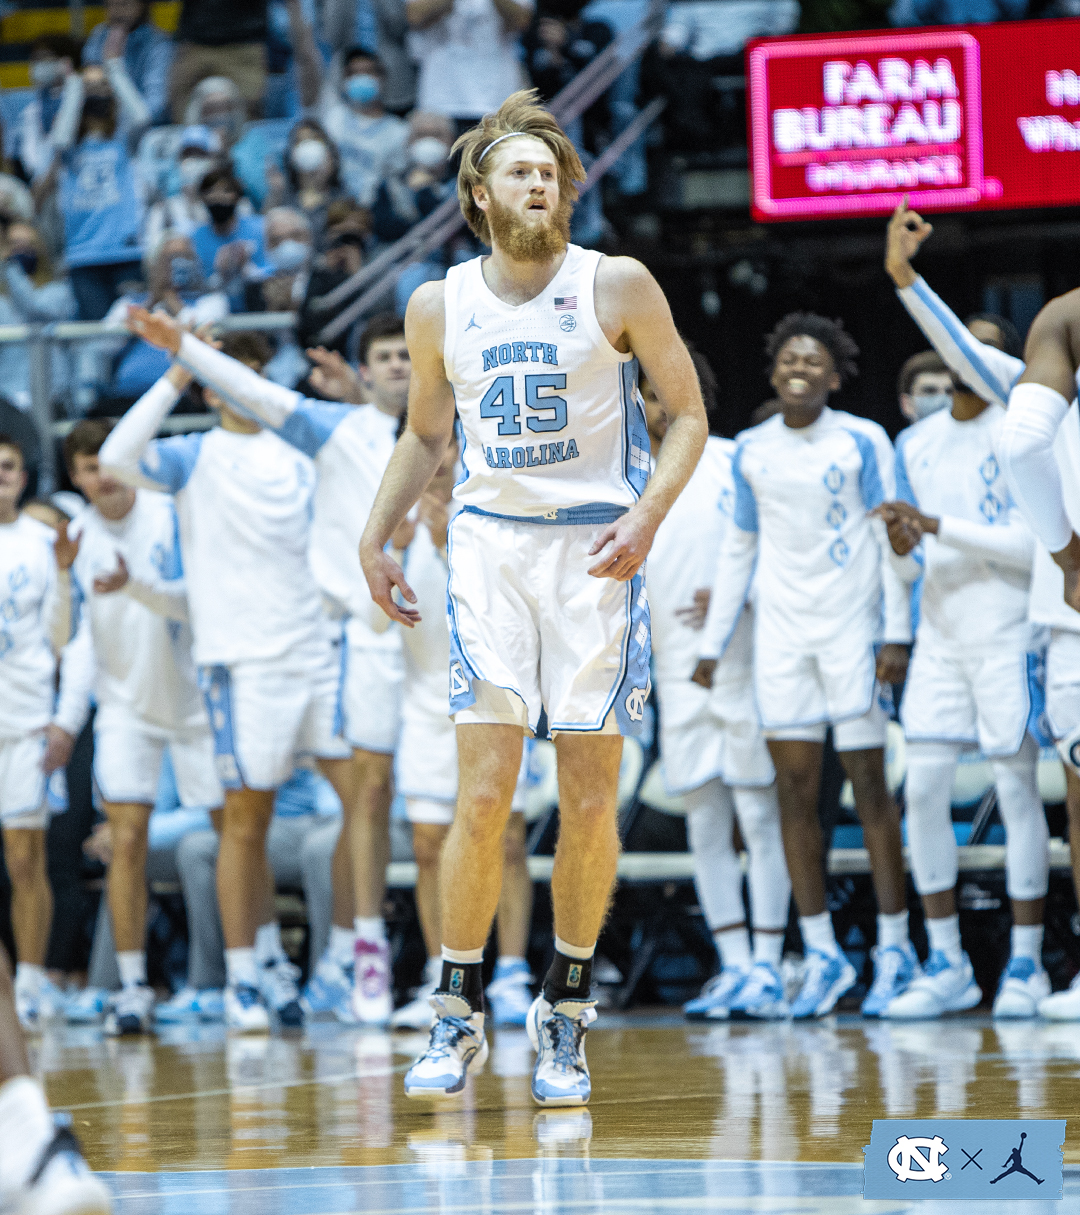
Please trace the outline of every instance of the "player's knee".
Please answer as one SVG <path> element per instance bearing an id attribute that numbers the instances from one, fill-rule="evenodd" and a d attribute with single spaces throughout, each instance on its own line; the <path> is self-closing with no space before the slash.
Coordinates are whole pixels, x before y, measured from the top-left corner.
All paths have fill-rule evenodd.
<path id="1" fill-rule="evenodd" d="M 247 850 L 265 849 L 268 825 L 260 816 L 250 815 L 238 815 L 231 817 L 227 816 L 223 829 L 222 842 L 228 841 L 231 845 Z"/>
<path id="2" fill-rule="evenodd" d="M 435 868 L 438 866 L 445 837 L 445 832 L 420 829 L 420 825 L 414 825 L 413 836 L 413 847 L 414 855 L 417 865 L 423 869 Z"/>
<path id="3" fill-rule="evenodd" d="M 594 835 L 615 830 L 617 805 L 615 797 L 604 791 L 587 791 L 577 797 L 568 805 L 560 804 L 560 826 L 561 832 L 571 831 L 576 834 Z"/>
<path id="4" fill-rule="evenodd" d="M 34 884 L 45 872 L 44 849 L 39 847 L 34 832 L 19 832 L 4 833 L 5 861 L 12 887 L 24 888 Z"/>

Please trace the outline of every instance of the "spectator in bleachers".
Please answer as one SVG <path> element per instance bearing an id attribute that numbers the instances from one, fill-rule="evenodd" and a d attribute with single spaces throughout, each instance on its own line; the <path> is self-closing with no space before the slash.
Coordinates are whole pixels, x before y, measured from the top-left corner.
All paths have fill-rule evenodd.
<path id="1" fill-rule="evenodd" d="M 274 208 L 264 216 L 264 234 L 267 261 L 272 270 L 268 278 L 248 283 L 244 293 L 244 311 L 288 311 L 298 308 L 304 299 L 314 251 L 313 229 L 310 220 L 299 209 L 284 206 Z"/>
<path id="2" fill-rule="evenodd" d="M 895 26 L 913 26 L 985 23 L 1021 19 L 1026 15 L 1028 6 L 1027 0 L 897 0 L 889 12 L 890 23 Z"/>
<path id="3" fill-rule="evenodd" d="M 3 125 L 0 121 L 0 224 L 5 224 L 14 220 L 21 220 L 28 223 L 34 219 L 34 206 L 31 194 L 24 181 L 18 176 L 19 166 L 3 154 L 4 134 Z"/>
<path id="4" fill-rule="evenodd" d="M 521 62 L 521 35 L 531 22 L 535 7 L 534 0 L 406 0 L 405 11 L 411 29 L 410 48 L 419 65 L 417 103 L 420 109 L 439 112 L 456 120 L 459 132 L 475 124 L 486 113 L 496 110 L 511 93 L 528 86 Z"/>
<path id="5" fill-rule="evenodd" d="M 677 145 L 697 149 L 722 137 L 719 97 L 715 95 L 714 78 L 744 76 L 743 48 L 750 37 L 788 34 L 797 28 L 801 12 L 798 0 L 676 0 L 668 7 L 659 45 L 665 90 L 673 99 L 664 120 Z M 730 126 L 739 138 L 745 135 L 745 119 L 739 115 Z"/>
<path id="6" fill-rule="evenodd" d="M 72 319 L 76 313 L 76 302 L 69 283 L 64 278 L 54 278 L 52 264 L 43 240 L 32 225 L 21 222 L 0 225 L 0 256 L 3 260 L 2 285 L 0 299 L 0 324 L 45 323 Z M 7 398 L 23 411 L 31 408 L 29 350 L 25 344 L 4 343 L 0 348 L 0 383 Z M 68 353 L 61 344 L 51 344 L 50 386 L 54 398 L 64 396 L 70 379 Z"/>
<path id="7" fill-rule="evenodd" d="M 164 232 L 177 231 L 189 236 L 198 227 L 209 222 L 209 214 L 199 194 L 202 179 L 220 163 L 220 142 L 214 132 L 203 126 L 186 127 L 179 141 L 175 177 L 180 189 L 153 204 L 147 211 L 143 234 L 143 246 L 147 257 L 153 257 Z"/>
<path id="8" fill-rule="evenodd" d="M 180 121 L 197 85 L 209 78 L 226 77 L 234 82 L 246 109 L 246 117 L 256 117 L 260 113 L 266 78 L 267 0 L 184 0 L 176 37 L 175 53 L 169 83 L 171 113 L 174 121 Z M 187 123 L 201 120 L 184 117 Z"/>
<path id="9" fill-rule="evenodd" d="M 450 150 L 455 138 L 455 130 L 452 121 L 442 114 L 417 111 L 409 119 L 409 137 L 403 164 L 398 171 L 388 174 L 379 186 L 373 210 L 373 233 L 381 243 L 391 243 L 401 237 L 415 224 L 432 212 L 456 187 L 449 171 Z"/>
<path id="10" fill-rule="evenodd" d="M 128 74 L 149 108 L 152 123 L 166 122 L 168 110 L 167 86 L 174 45 L 166 33 L 150 22 L 150 0 L 106 0 L 106 20 L 92 30 L 83 48 L 82 63 L 104 65 L 109 59 L 123 58 Z"/>
<path id="11" fill-rule="evenodd" d="M 220 141 L 220 156 L 229 158 L 247 197 L 257 208 L 261 206 L 267 190 L 266 163 L 273 150 L 256 124 L 246 126 L 246 107 L 237 84 L 230 78 L 222 76 L 205 78 L 194 88 L 182 119 L 189 127 L 195 125 L 208 127 Z"/>
<path id="12" fill-rule="evenodd" d="M 539 89 L 543 100 L 549 101 L 603 50 L 613 38 L 610 28 L 602 21 L 585 19 L 580 12 L 580 0 L 544 0 L 544 4 L 523 39 L 527 67 L 533 83 Z"/>
<path id="13" fill-rule="evenodd" d="M 193 328 L 219 320 L 230 312 L 229 301 L 224 293 L 210 289 L 205 272 L 196 255 L 190 236 L 177 232 L 165 232 L 155 254 L 147 260 L 146 273 L 147 291 L 125 295 L 116 301 L 105 319 L 106 324 L 119 328 L 124 324 L 129 304 L 138 304 L 152 310 L 162 309 Z M 171 360 L 163 352 L 128 334 L 95 342 L 99 358 L 97 380 L 105 398 L 127 405 L 137 399 L 167 371 Z"/>
<path id="14" fill-rule="evenodd" d="M 259 216 L 238 214 L 238 205 L 243 196 L 243 187 L 229 168 L 217 168 L 205 176 L 200 187 L 200 197 L 208 211 L 209 221 L 195 229 L 190 238 L 205 275 L 215 289 L 224 291 L 229 297 L 235 310 L 239 312 L 245 284 L 265 277 L 271 270 L 266 260 L 263 219 Z"/>
<path id="15" fill-rule="evenodd" d="M 290 0 L 289 11 L 302 103 L 316 114 L 326 135 L 336 144 L 341 163 L 341 177 L 350 196 L 366 207 L 371 207 L 380 181 L 399 166 L 409 129 L 401 119 L 386 112 L 382 95 L 387 73 L 379 59 L 361 47 L 349 47 L 326 71 L 309 24 L 304 20 L 298 0 Z"/>
<path id="16" fill-rule="evenodd" d="M 327 218 L 327 226 L 312 262 L 296 338 L 301 349 L 319 343 L 317 335 L 333 316 L 334 312 L 320 309 L 317 305 L 321 298 L 359 270 L 364 262 L 364 250 L 369 242 L 371 230 L 371 212 L 348 199 L 330 205 Z M 343 352 L 347 349 L 347 339 L 343 336 L 334 347 Z"/>
<path id="17" fill-rule="evenodd" d="M 385 71 L 382 96 L 386 109 L 394 115 L 404 116 L 414 108 L 416 97 L 416 68 L 408 49 L 409 28 L 403 0 L 369 0 L 369 13 L 374 22 L 374 40 L 365 38 L 361 18 L 362 5 L 352 0 L 324 0 L 322 22 L 323 38 L 335 51 L 335 62 L 340 63 L 339 56 L 349 48 L 362 45 L 375 50 Z"/>
<path id="18" fill-rule="evenodd" d="M 135 177 L 132 157 L 139 135 L 149 122 L 149 110 L 128 75 L 122 60 L 113 59 L 103 68 L 94 64 L 67 78 L 63 99 L 50 139 L 56 154 L 48 171 L 35 186 L 35 193 L 46 197 L 59 181 L 59 206 L 64 228 L 64 253 L 81 320 L 101 320 L 121 291 L 122 284 L 141 278 L 139 236 L 144 212 Z"/>
<path id="19" fill-rule="evenodd" d="M 46 142 L 60 107 L 66 80 L 80 65 L 81 48 L 77 40 L 65 35 L 48 35 L 35 42 L 30 53 L 30 74 L 34 95 L 20 114 L 17 144 L 17 155 L 27 177 L 32 178 L 48 169 L 51 159 Z"/>
<path id="20" fill-rule="evenodd" d="M 290 134 L 285 155 L 285 170 L 268 171 L 269 191 L 264 206 L 264 212 L 284 206 L 300 211 L 307 219 L 317 240 L 325 229 L 328 209 L 333 203 L 347 197 L 341 183 L 339 151 L 336 145 L 319 123 L 306 118 L 295 125 Z"/>

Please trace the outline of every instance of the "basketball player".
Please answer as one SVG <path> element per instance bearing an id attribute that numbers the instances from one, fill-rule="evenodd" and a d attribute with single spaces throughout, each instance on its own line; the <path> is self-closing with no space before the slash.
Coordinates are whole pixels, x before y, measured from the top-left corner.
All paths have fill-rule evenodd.
<path id="1" fill-rule="evenodd" d="M 896 480 L 899 501 L 878 508 L 887 522 L 897 570 L 909 583 L 923 577 L 918 630 L 900 714 L 907 741 L 906 810 L 912 873 L 924 906 L 931 953 L 923 973 L 882 1012 L 886 1017 L 920 1019 L 973 1008 L 983 998 L 961 944 L 956 902 L 957 852 L 949 808 L 955 769 L 962 748 L 977 746 L 992 765 L 1006 837 L 1006 881 L 1013 908 L 1012 948 L 992 1009 L 996 1017 L 1031 1018 L 1051 987 L 1041 961 L 1043 907 L 1049 876 L 1048 831 L 1037 781 L 1038 746 L 1027 730 L 1030 711 L 1027 656 L 1031 640 L 1027 598 L 1035 541 L 1012 501 L 995 455 L 1005 412 L 957 384 L 951 409 L 938 411 L 901 433 L 897 443 Z"/>
<path id="2" fill-rule="evenodd" d="M 62 723 L 74 742 L 89 715 L 91 692 L 97 705 L 94 726 L 94 777 L 111 830 L 112 854 L 107 891 L 122 990 L 113 1000 L 104 1025 L 107 1035 L 147 1032 L 152 1028 L 155 994 L 147 982 L 145 937 L 147 901 L 146 880 L 149 817 L 155 801 L 164 751 L 168 746 L 182 805 L 217 810 L 224 796 L 214 765 L 214 746 L 191 655 L 191 636 L 180 559 L 176 515 L 170 498 L 132 488 L 100 472 L 98 453 L 113 425 L 105 420 L 89 420 L 78 423 L 64 441 L 64 456 L 71 480 L 91 504 L 71 524 L 80 546 L 71 572 L 82 609 L 78 632 L 65 653 L 66 674 L 76 663 L 84 669 L 77 715 Z M 124 593 L 113 593 L 118 583 L 124 584 Z"/>
<path id="3" fill-rule="evenodd" d="M 1080 537 L 1076 534 L 1080 515 L 1080 429 L 1075 398 L 1080 337 L 1080 291 L 1074 290 L 1048 303 L 1037 316 L 1029 332 L 1026 349 L 1026 368 L 1011 392 L 1000 447 L 1002 465 L 1017 504 L 1062 575 L 1056 579 L 1072 630 L 1053 631 L 1047 658 L 1047 710 L 1068 773 L 1080 772 L 1080 642 L 1078 574 L 1080 567 Z M 1068 990 L 1050 995 L 1040 1003 L 1040 1015 L 1052 1020 L 1080 1020 L 1080 976 Z M 1070 835 L 1074 880 L 1080 889 L 1080 813 L 1074 818 L 1070 803 Z"/>
<path id="4" fill-rule="evenodd" d="M 430 999 L 441 979 L 439 869 L 442 849 L 451 826 L 459 786 L 455 727 L 447 714 L 450 635 L 445 615 L 431 612 L 405 633 L 405 676 L 402 738 L 397 756 L 397 788 L 405 799 L 418 869 L 415 893 L 417 909 L 428 955 L 423 985 L 411 1001 L 393 1014 L 394 1028 L 429 1029 L 435 1017 Z M 529 749 L 527 745 L 504 838 L 503 885 L 496 915 L 499 955 L 486 995 L 493 1025 L 524 1025 L 533 997 L 529 985 L 533 980 L 525 955 L 532 905 L 532 884 L 526 861 L 524 809 Z M 406 528 L 414 532 L 400 560 L 409 583 L 424 603 L 445 599 L 448 576 L 447 545 L 453 486 L 459 462 L 456 437 L 421 499 L 415 529 L 407 519 L 395 535 L 398 540 Z"/>
<path id="5" fill-rule="evenodd" d="M 735 495 L 732 522 L 725 531 L 695 680 L 708 688 L 741 618 L 752 576 L 755 580 L 754 683 L 758 708 L 776 770 L 786 856 L 806 951 L 807 972 L 791 1013 L 796 1018 L 823 1016 L 856 981 L 856 972 L 838 947 L 825 901 L 823 844 L 817 809 L 823 745 L 828 725 L 852 787 L 870 861 L 879 910 L 874 982 L 863 1004 L 863 1015 L 877 1015 L 919 972 L 909 937 L 898 813 L 885 781 L 884 754 L 887 720 L 878 686 L 902 681 L 910 632 L 908 596 L 889 564 L 885 528 L 867 513 L 893 496 L 893 448 L 881 426 L 828 407 L 827 400 L 855 370 L 858 348 L 839 322 L 803 312 L 783 318 L 766 342 L 771 381 L 783 411 L 739 436 L 733 464 Z"/>
<path id="6" fill-rule="evenodd" d="M 52 895 L 46 871 L 47 776 L 70 759 L 73 742 L 53 721 L 56 660 L 70 633 L 70 578 L 57 572 L 58 559 L 69 565 L 75 550 L 64 531 L 58 532 L 18 510 L 28 480 L 22 450 L 12 438 L 0 436 L 0 603 L 0 816 L 5 860 L 12 888 L 11 919 L 17 954 L 15 993 L 21 1023 L 32 1031 L 49 1011 L 49 988 L 44 967 L 52 916 Z"/>
<path id="7" fill-rule="evenodd" d="M 406 1074 L 405 1091 L 414 1097 L 458 1093 L 487 1057 L 481 972 L 483 949 L 501 890 L 503 837 L 519 769 L 524 734 L 534 732 L 544 707 L 558 754 L 561 828 L 552 880 L 555 956 L 527 1023 L 538 1052 L 531 1090 L 539 1105 L 581 1105 L 591 1093 L 583 1039 L 596 1014 L 591 994 L 592 959 L 616 872 L 616 799 L 622 733 L 638 730 L 649 689 L 649 615 L 642 568 L 656 530 L 701 456 L 707 429 L 693 367 L 658 285 L 640 264 L 568 245 L 568 222 L 583 169 L 570 142 L 531 92 L 521 92 L 460 138 L 459 200 L 472 229 L 493 253 L 450 269 L 446 281 L 426 284 L 411 297 L 405 322 L 413 369 L 406 429 L 384 476 L 361 546 L 361 559 L 375 603 L 408 628 L 417 624 L 416 596 L 384 546 L 441 464 L 458 410 L 465 434 L 464 467 L 449 537 L 450 705 L 458 728 L 459 804 L 441 859 L 442 968 L 429 1049 Z M 639 359 L 670 419 L 651 482 L 648 435 L 635 381 Z"/>
<path id="8" fill-rule="evenodd" d="M 176 364 L 122 418 L 99 451 L 100 470 L 133 486 L 167 491 L 175 496 L 196 661 L 214 734 L 218 773 L 226 789 L 218 869 L 218 890 L 226 948 L 226 1022 L 234 1031 L 265 1032 L 270 1022 L 262 988 L 274 993 L 278 1019 L 287 1026 L 303 1020 L 294 982 L 282 983 L 280 936 L 270 910 L 271 882 L 264 846 L 277 787 L 290 776 L 298 753 L 318 756 L 326 776 L 348 796 L 348 774 L 341 770 L 346 749 L 334 732 L 339 674 L 307 556 L 314 471 L 310 461 L 208 392 L 207 401 L 221 412 L 221 424 L 212 430 L 161 440 L 153 437 L 194 375 Z M 223 346 L 256 372 L 268 361 L 269 347 L 260 334 L 232 333 Z M 133 309 L 135 332 L 148 340 L 172 320 Z M 264 982 L 257 965 L 256 934 L 262 927 L 277 938 L 259 949 L 272 958 L 273 982 Z"/>
<path id="9" fill-rule="evenodd" d="M 787 1015 L 779 969 L 791 886 L 784 859 L 773 766 L 761 732 L 753 696 L 752 612 L 747 607 L 708 692 L 688 679 L 696 664 L 699 632 L 704 623 L 718 551 L 734 500 L 731 466 L 735 443 L 711 435 L 695 472 L 657 532 L 649 560 L 650 600 L 657 691 L 660 703 L 660 745 L 666 788 L 684 799 L 698 895 L 721 961 L 721 970 L 683 1010 L 690 1020 L 723 1020 L 731 1016 L 761 1018 Z M 647 381 L 641 386 L 653 452 L 658 452 L 666 431 L 666 415 Z M 748 932 L 742 894 L 743 876 L 732 842 L 736 819 L 748 853 L 748 879 L 754 943 Z M 716 412 L 716 382 L 709 364 L 697 353 L 693 355 L 710 423 Z"/>
<path id="10" fill-rule="evenodd" d="M 393 1011 L 389 948 L 382 912 L 389 850 L 389 813 L 393 755 L 400 727 L 402 664 L 399 629 L 378 635 L 372 630 L 372 602 L 355 553 L 380 479 L 391 454 L 409 383 L 408 353 L 400 321 L 392 316 L 374 319 L 361 340 L 361 370 L 375 403 L 357 406 L 304 398 L 191 336 L 181 347 L 182 329 L 159 315 L 147 324 L 134 310 L 130 324 L 148 340 L 172 351 L 199 381 L 313 460 L 316 472 L 309 563 L 322 593 L 337 617 L 346 617 L 343 702 L 344 734 L 353 751 L 353 779 L 359 791 L 347 804 L 338 861 L 351 862 L 356 936 L 350 1013 L 339 1004 L 345 979 L 341 966 L 322 967 L 316 1011 L 338 1010 L 343 1018 L 371 1025 L 387 1024 Z M 333 356 L 315 351 L 324 379 L 341 379 L 343 369 Z"/>
<path id="11" fill-rule="evenodd" d="M 1064 598 L 1064 573 L 1046 545 L 1046 537 L 1024 496 L 1016 476 L 1035 486 L 1036 497 L 1048 491 L 1062 493 L 1068 518 L 1080 524 L 1080 477 L 1067 471 L 1080 468 L 1080 416 L 1077 412 L 1074 385 L 1070 390 L 1070 422 L 1048 432 L 1039 420 L 1020 446 L 1036 456 L 1034 475 L 1012 469 L 1012 426 L 1025 423 L 1027 404 L 1017 415 L 1007 414 L 998 456 L 1018 508 L 1040 542 L 1035 547 L 1028 616 L 1033 624 L 1050 628 L 1050 638 L 1046 654 L 1046 717 L 1065 764 L 1073 886 L 1080 891 L 1080 776 L 1066 740 L 1080 729 L 1080 616 Z M 1010 390 L 1025 370 L 1025 363 L 1019 356 L 1019 338 L 1004 319 L 977 315 L 964 326 L 910 265 L 913 257 L 932 232 L 932 226 L 904 205 L 895 212 L 888 226 L 886 268 L 898 288 L 899 298 L 961 382 L 972 387 L 982 399 L 1004 407 L 1008 405 Z M 1080 1019 L 1080 981 L 1067 991 L 1048 996 L 1040 1004 L 1040 1015 L 1057 1019 Z M 1051 470 L 1044 462 L 1049 443 L 1058 466 Z"/>

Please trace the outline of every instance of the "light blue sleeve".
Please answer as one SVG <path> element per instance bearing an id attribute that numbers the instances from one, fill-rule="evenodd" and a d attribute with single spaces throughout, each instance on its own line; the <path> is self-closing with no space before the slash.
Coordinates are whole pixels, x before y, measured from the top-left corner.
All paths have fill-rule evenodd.
<path id="1" fill-rule="evenodd" d="M 736 526 L 742 531 L 756 533 L 758 529 L 758 514 L 756 500 L 753 491 L 742 470 L 742 458 L 746 446 L 739 444 L 732 465 L 732 473 L 734 485 L 734 508 L 732 512 L 732 518 Z"/>
<path id="2" fill-rule="evenodd" d="M 848 429 L 848 433 L 856 443 L 861 459 L 861 468 L 859 480 L 860 493 L 867 510 L 872 510 L 885 501 L 885 495 L 882 474 L 873 440 L 867 435 L 853 429 Z"/>
<path id="3" fill-rule="evenodd" d="M 909 477 L 906 464 L 906 447 L 911 433 L 910 428 L 900 433 L 897 439 L 895 447 L 896 451 L 895 468 L 896 490 L 897 498 L 908 503 L 913 506 L 919 507 Z"/>
<path id="4" fill-rule="evenodd" d="M 171 528 L 169 534 L 153 546 L 150 555 L 151 562 L 158 575 L 165 581 L 174 581 L 183 578 L 183 568 L 181 554 L 178 517 L 174 507 L 170 505 Z"/>
<path id="5" fill-rule="evenodd" d="M 151 441 L 139 463 L 139 471 L 146 480 L 158 488 L 174 494 L 185 488 L 195 467 L 205 432 L 198 432 Z"/>
<path id="6" fill-rule="evenodd" d="M 315 457 L 319 451 L 331 437 L 342 420 L 354 411 L 354 407 L 304 397 L 280 427 L 274 428 L 279 437 L 311 458 Z"/>

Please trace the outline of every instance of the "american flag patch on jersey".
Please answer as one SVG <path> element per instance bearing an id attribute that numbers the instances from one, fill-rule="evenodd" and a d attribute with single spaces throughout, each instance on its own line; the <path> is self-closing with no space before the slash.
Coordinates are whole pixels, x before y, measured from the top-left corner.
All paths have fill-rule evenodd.
<path id="1" fill-rule="evenodd" d="M 577 306 L 577 296 L 569 296 L 565 297 L 554 297 L 554 306 L 556 311 L 563 311 L 576 310 Z"/>

